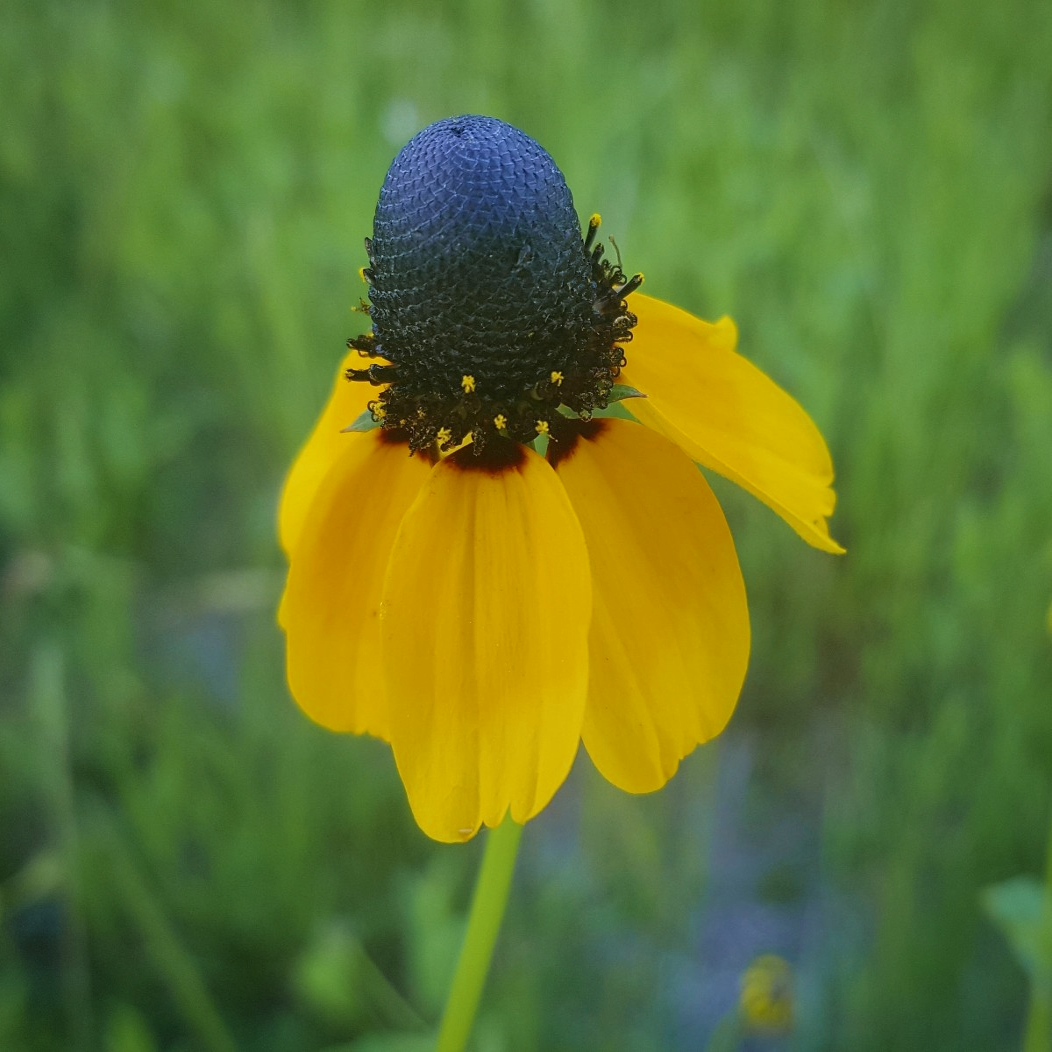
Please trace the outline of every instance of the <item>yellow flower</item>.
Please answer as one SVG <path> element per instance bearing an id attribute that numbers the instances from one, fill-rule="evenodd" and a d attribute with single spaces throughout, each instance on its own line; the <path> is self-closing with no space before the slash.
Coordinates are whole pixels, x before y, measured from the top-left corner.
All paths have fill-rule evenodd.
<path id="1" fill-rule="evenodd" d="M 769 1034 L 780 1034 L 788 1032 L 792 1028 L 793 1016 L 792 971 L 787 961 L 777 955 L 767 954 L 755 959 L 742 975 L 739 1006 L 743 1020 L 751 1030 Z"/>
<path id="2" fill-rule="evenodd" d="M 390 743 L 416 821 L 434 839 L 459 842 L 506 817 L 524 823 L 546 806 L 571 769 L 580 741 L 607 780 L 634 794 L 661 788 L 691 749 L 721 733 L 735 706 L 748 664 L 749 626 L 744 586 L 728 525 L 695 460 L 740 484 L 773 508 L 812 546 L 838 553 L 825 523 L 834 506 L 831 459 L 818 429 L 795 401 L 735 351 L 737 330 L 727 317 L 713 325 L 635 291 L 640 281 L 604 259 L 593 219 L 583 240 L 568 188 L 551 158 L 526 135 L 492 118 L 464 117 L 438 122 L 417 135 L 394 161 L 383 187 L 368 247 L 372 332 L 355 340 L 320 419 L 289 474 L 280 506 L 280 535 L 291 566 L 279 618 L 287 637 L 287 670 L 292 696 L 311 718 L 331 730 L 375 735 Z M 595 416 L 629 390 L 632 419 Z M 437 446 L 450 432 L 468 442 L 450 454 Z M 548 439 L 545 456 L 534 448 L 542 430 Z"/>

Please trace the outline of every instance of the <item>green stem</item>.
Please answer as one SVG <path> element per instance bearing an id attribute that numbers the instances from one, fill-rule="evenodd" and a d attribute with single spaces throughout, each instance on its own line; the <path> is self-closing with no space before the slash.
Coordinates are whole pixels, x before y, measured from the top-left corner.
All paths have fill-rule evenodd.
<path id="1" fill-rule="evenodd" d="M 1023 1046 L 1024 1052 L 1044 1052 L 1052 1046 L 1052 992 L 1047 985 L 1042 986 L 1036 977 L 1032 985 Z M 1052 830 L 1050 830 L 1047 850 L 1048 854 L 1045 878 L 1045 913 L 1042 919 L 1045 932 L 1052 923 Z M 1042 971 L 1041 976 L 1048 974 Z"/>
<path id="2" fill-rule="evenodd" d="M 508 899 L 510 886 L 523 827 L 509 819 L 488 833 L 484 856 L 472 903 L 467 930 L 441 1024 L 435 1052 L 461 1052 L 465 1048 L 473 1026 L 477 1009 Z"/>
<path id="3" fill-rule="evenodd" d="M 53 779 L 53 807 L 69 909 L 68 921 L 61 944 L 60 977 L 67 1018 L 69 1049 L 88 1050 L 92 1045 L 93 1018 L 87 926 L 84 913 L 82 852 L 70 744 L 70 701 L 67 693 L 65 656 L 60 646 L 52 641 L 44 641 L 35 652 L 32 674 L 33 692 L 46 737 L 45 742 L 51 762 L 46 766 Z"/>

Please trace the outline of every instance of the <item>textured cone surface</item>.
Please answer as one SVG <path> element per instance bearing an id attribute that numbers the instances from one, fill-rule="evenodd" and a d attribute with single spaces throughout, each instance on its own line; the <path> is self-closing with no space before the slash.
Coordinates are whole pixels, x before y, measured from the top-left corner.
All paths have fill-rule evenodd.
<path id="1" fill-rule="evenodd" d="M 372 318 L 378 353 L 399 367 L 399 384 L 433 392 L 458 390 L 464 375 L 474 376 L 488 399 L 521 391 L 562 367 L 572 368 L 583 337 L 592 325 L 596 286 L 581 240 L 579 222 L 567 184 L 551 157 L 528 136 L 494 117 L 464 116 L 438 121 L 416 135 L 396 157 L 383 184 L 375 215 L 371 252 Z"/>

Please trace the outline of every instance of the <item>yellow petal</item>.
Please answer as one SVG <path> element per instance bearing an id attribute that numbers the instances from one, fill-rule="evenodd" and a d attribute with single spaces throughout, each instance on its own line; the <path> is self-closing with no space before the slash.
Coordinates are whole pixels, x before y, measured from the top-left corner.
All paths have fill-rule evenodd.
<path id="1" fill-rule="evenodd" d="M 314 494 L 329 468 L 353 438 L 342 430 L 352 423 L 367 407 L 367 403 L 378 398 L 379 389 L 369 384 L 348 381 L 344 374 L 347 367 L 363 365 L 361 356 L 353 350 L 342 361 L 329 399 L 311 434 L 299 453 L 286 479 L 279 506 L 279 538 L 287 557 L 291 555 Z"/>
<path id="2" fill-rule="evenodd" d="M 702 474 L 685 454 L 665 438 L 632 421 L 607 419 L 593 422 L 568 452 L 550 453 L 580 521 L 594 569 L 589 694 L 583 732 L 584 744 L 600 772 L 616 786 L 631 792 L 648 792 L 662 787 L 693 747 L 718 735 L 732 715 L 745 676 L 750 636 L 746 596 L 734 545 L 722 511 Z"/>
<path id="3" fill-rule="evenodd" d="M 410 458 L 406 444 L 392 442 L 379 431 L 344 435 L 346 444 L 314 495 L 294 552 L 279 616 L 287 638 L 287 675 L 292 696 L 311 719 L 332 730 L 390 737 L 380 662 L 379 614 L 382 582 L 398 526 L 429 475 L 431 464 L 420 455 Z"/>
<path id="4" fill-rule="evenodd" d="M 520 447 L 504 447 L 511 455 L 501 468 L 489 461 L 493 446 L 478 458 L 467 448 L 441 461 L 402 522 L 390 559 L 383 600 L 382 653 L 391 711 L 391 743 L 416 821 L 429 836 L 442 841 L 465 841 L 483 824 L 497 826 L 509 810 L 514 821 L 524 823 L 544 807 L 568 774 L 578 747 L 587 687 L 587 633 L 592 600 L 588 557 L 579 524 L 557 476 L 539 455 Z"/>
<path id="5" fill-rule="evenodd" d="M 833 468 L 827 446 L 817 427 L 798 403 L 753 364 L 735 352 L 737 329 L 729 317 L 712 325 L 666 303 L 637 293 L 632 296 L 631 307 L 639 319 L 628 351 L 629 367 L 621 379 L 647 394 L 647 399 L 634 399 L 627 407 L 637 419 L 670 437 L 695 460 L 734 481 L 766 503 L 813 546 L 838 554 L 844 550 L 830 537 L 826 520 L 834 511 Z"/>

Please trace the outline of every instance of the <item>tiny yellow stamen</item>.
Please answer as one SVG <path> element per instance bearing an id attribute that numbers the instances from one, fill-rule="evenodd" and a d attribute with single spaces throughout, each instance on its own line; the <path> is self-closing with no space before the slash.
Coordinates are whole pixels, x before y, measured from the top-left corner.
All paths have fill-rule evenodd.
<path id="1" fill-rule="evenodd" d="M 593 213 L 589 220 L 589 227 L 596 230 L 601 224 L 601 215 L 598 213 Z"/>
<path id="2" fill-rule="evenodd" d="M 559 371 L 552 371 L 550 375 L 550 381 L 557 386 L 561 386 L 564 378 L 562 373 Z"/>
<path id="3" fill-rule="evenodd" d="M 461 386 L 465 393 L 470 393 L 474 392 L 476 384 L 474 376 L 470 375 L 463 375 L 461 382 Z"/>
<path id="4" fill-rule="evenodd" d="M 498 431 L 503 431 L 507 425 L 507 419 L 504 414 L 499 414 L 493 418 L 493 424 Z"/>
<path id="5" fill-rule="evenodd" d="M 444 427 L 437 432 L 436 439 L 439 445 L 442 446 L 448 445 L 452 437 L 451 431 L 448 428 Z"/>
<path id="6" fill-rule="evenodd" d="M 367 283 L 367 279 L 365 273 L 367 267 L 363 266 L 358 269 L 358 275 L 360 279 L 363 283 Z"/>
<path id="7" fill-rule="evenodd" d="M 543 435 L 549 433 L 549 423 L 545 420 L 538 420 L 536 424 L 535 431 L 539 434 Z"/>

